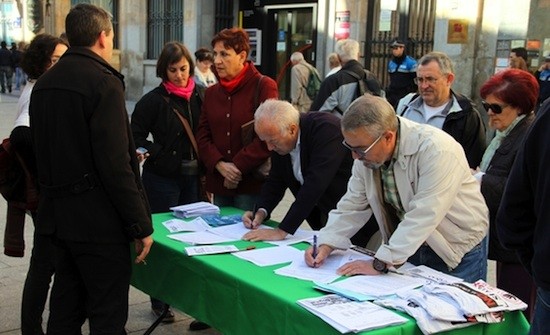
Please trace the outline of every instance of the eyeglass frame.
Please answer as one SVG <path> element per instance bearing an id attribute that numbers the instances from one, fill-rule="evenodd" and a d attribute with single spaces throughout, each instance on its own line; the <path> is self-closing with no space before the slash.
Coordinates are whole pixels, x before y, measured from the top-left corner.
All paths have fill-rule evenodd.
<path id="1" fill-rule="evenodd" d="M 379 142 L 383 135 L 384 134 L 382 134 L 378 136 L 378 137 L 371 145 L 364 150 L 361 150 L 358 148 L 351 147 L 345 140 L 345 138 L 342 142 L 343 146 L 350 150 L 351 151 L 357 154 L 361 159 L 365 157 L 371 149 L 375 146 L 377 142 Z"/>
<path id="2" fill-rule="evenodd" d="M 422 85 L 425 83 L 431 85 L 435 84 L 439 79 L 447 75 L 443 75 L 437 78 L 429 77 L 415 77 L 413 80 L 416 85 Z"/>
<path id="3" fill-rule="evenodd" d="M 481 103 L 484 109 L 488 112 L 490 108 L 490 110 L 494 113 L 497 114 L 501 114 L 505 108 L 509 107 L 510 106 L 509 104 L 501 105 L 495 103 L 491 104 L 487 102 L 484 100 L 482 100 Z"/>

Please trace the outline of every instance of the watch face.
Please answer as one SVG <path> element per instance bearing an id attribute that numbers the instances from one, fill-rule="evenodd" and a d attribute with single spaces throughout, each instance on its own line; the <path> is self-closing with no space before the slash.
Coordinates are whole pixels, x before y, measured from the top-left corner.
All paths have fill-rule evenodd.
<path id="1" fill-rule="evenodd" d="M 373 262 L 373 268 L 377 271 L 381 272 L 385 272 L 387 268 L 385 263 L 377 259 L 374 259 Z"/>

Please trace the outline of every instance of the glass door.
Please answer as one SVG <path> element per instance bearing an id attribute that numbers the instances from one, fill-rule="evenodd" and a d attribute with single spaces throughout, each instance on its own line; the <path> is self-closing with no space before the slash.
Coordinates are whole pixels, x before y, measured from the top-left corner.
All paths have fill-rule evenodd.
<path id="1" fill-rule="evenodd" d="M 271 63 L 276 67 L 269 72 L 274 73 L 278 85 L 280 98 L 286 100 L 290 100 L 290 72 L 291 68 L 290 57 L 293 52 L 299 51 L 303 53 L 306 61 L 315 66 L 316 42 L 315 44 L 316 28 L 316 4 L 310 5 L 300 5 L 300 7 L 293 7 L 285 6 L 284 8 L 272 6 L 266 6 L 273 30 L 268 33 L 275 42 L 269 46 L 270 50 L 269 54 L 275 56 Z"/>

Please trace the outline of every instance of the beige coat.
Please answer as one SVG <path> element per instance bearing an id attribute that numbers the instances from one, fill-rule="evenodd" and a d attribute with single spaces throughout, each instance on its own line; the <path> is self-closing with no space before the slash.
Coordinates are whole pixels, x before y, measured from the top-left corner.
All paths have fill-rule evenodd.
<path id="1" fill-rule="evenodd" d="M 399 118 L 400 122 L 398 159 L 394 164 L 394 172 L 399 195 L 406 214 L 394 231 L 386 225 L 386 216 L 383 200 L 379 171 L 366 168 L 359 159 L 354 162 L 347 192 L 329 215 L 328 223 L 320 232 L 319 243 L 330 245 L 336 248 L 345 249 L 351 245 L 349 237 L 353 236 L 368 220 L 373 213 L 376 217 L 384 241 L 376 253 L 376 257 L 385 262 L 396 265 L 405 262 L 425 242 L 439 255 L 451 269 L 456 267 L 464 256 L 486 236 L 488 228 L 488 210 L 477 182 L 471 174 L 463 149 L 453 138 L 444 132 L 431 126 L 418 124 L 403 118 Z"/>

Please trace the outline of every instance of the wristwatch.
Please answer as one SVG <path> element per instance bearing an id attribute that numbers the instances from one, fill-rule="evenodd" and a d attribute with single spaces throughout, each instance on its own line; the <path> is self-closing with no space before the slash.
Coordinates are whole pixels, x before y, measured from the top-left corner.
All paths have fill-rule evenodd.
<path id="1" fill-rule="evenodd" d="M 383 273 L 388 273 L 388 269 L 386 263 L 376 258 L 374 258 L 373 261 L 373 268 L 377 271 Z"/>

